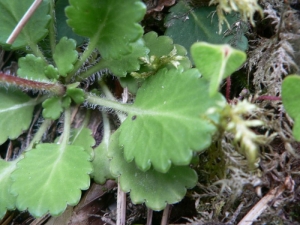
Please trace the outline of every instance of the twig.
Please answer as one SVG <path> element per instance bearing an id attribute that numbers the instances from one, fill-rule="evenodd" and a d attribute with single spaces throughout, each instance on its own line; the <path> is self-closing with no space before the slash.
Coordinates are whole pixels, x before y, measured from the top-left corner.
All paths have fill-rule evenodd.
<path id="1" fill-rule="evenodd" d="M 35 0 L 33 3 L 24 15 L 17 25 L 13 31 L 10 35 L 6 42 L 8 44 L 13 44 L 13 43 L 19 34 L 30 18 L 36 10 L 38 7 L 42 2 L 42 0 Z"/>
<path id="2" fill-rule="evenodd" d="M 146 225 L 152 225 L 153 214 L 153 210 L 149 208 L 147 208 L 147 220 Z"/>
<path id="3" fill-rule="evenodd" d="M 117 203 L 117 221 L 116 225 L 125 225 L 126 219 L 126 193 L 124 193 L 121 189 L 120 185 L 120 181 L 118 179 L 118 186 Z"/>
<path id="4" fill-rule="evenodd" d="M 162 218 L 161 223 L 161 225 L 167 225 L 168 223 L 169 214 L 170 210 L 170 206 L 168 203 L 165 209 L 164 209 Z"/>
<path id="5" fill-rule="evenodd" d="M 286 190 L 293 191 L 294 187 L 294 182 L 290 176 L 289 176 L 287 177 L 286 178 L 284 184 L 281 185 L 271 190 L 250 210 L 247 214 L 238 224 L 239 225 L 251 225 L 263 212 L 267 207 L 268 209 L 268 204 L 272 202 L 277 198 Z"/>

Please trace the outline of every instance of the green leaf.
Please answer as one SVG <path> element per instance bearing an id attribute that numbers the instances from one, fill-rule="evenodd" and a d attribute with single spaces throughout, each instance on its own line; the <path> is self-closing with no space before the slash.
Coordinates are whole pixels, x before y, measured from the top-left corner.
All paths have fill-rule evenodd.
<path id="1" fill-rule="evenodd" d="M 120 176 L 120 181 L 121 187 L 124 192 L 130 192 L 131 201 L 135 204 L 140 204 L 145 202 L 146 206 L 154 210 L 163 210 L 167 204 L 173 204 L 182 200 L 186 193 L 186 188 L 191 188 L 197 184 L 197 176 L 196 172 L 187 166 L 172 166 L 167 173 L 160 173 L 152 168 L 145 172 L 140 171 L 136 166 L 134 162 L 129 163 L 125 161 L 122 152 L 122 148 L 118 144 L 118 137 L 120 132 L 116 131 L 111 138 L 111 143 L 109 149 L 110 154 L 113 158 L 110 165 L 111 171 L 115 177 Z"/>
<path id="2" fill-rule="evenodd" d="M 156 75 L 148 78 L 138 92 L 134 103 L 129 111 L 127 119 L 121 125 L 120 145 L 124 147 L 124 151 L 125 159 L 129 162 L 134 159 L 139 169 L 143 171 L 150 169 L 151 163 L 156 170 L 164 173 L 168 171 L 172 163 L 175 165 L 189 165 L 194 151 L 201 151 L 210 145 L 212 136 L 217 129 L 208 120 L 205 114 L 210 107 L 218 107 L 219 102 L 224 102 L 223 98 L 220 94 L 210 97 L 208 91 L 208 82 L 200 77 L 199 72 L 195 69 L 191 69 L 184 72 L 177 70 L 168 70 L 164 69 L 159 71 Z"/>
<path id="3" fill-rule="evenodd" d="M 49 81 L 48 77 L 45 74 L 45 69 L 47 65 L 45 61 L 42 58 L 38 57 L 35 56 L 31 54 L 27 54 L 26 57 L 23 57 L 18 60 L 18 64 L 19 68 L 17 71 L 18 76 L 22 78 L 30 80 L 41 81 L 45 82 Z"/>
<path id="4" fill-rule="evenodd" d="M 167 29 L 165 34 L 169 36 L 173 39 L 175 43 L 182 45 L 189 50 L 192 44 L 196 42 L 201 41 L 208 42 L 214 44 L 223 44 L 227 43 L 244 51 L 248 49 L 248 43 L 247 39 L 244 35 L 243 27 L 234 34 L 229 35 L 225 37 L 223 34 L 219 34 L 219 24 L 217 16 L 213 16 L 213 12 L 216 10 L 216 6 L 208 7 L 191 8 L 189 5 L 182 1 L 179 1 L 175 6 L 170 9 L 171 13 L 166 17 L 166 23 Z M 226 19 L 228 20 L 229 24 L 236 24 L 239 20 L 238 16 L 229 15 L 225 15 Z M 227 25 L 225 27 L 227 30 Z"/>
<path id="5" fill-rule="evenodd" d="M 229 76 L 239 68 L 246 60 L 246 55 L 244 52 L 235 49 L 228 45 L 215 45 L 203 42 L 194 43 L 191 48 L 191 54 L 196 66 L 205 79 L 210 80 L 210 84 L 209 91 L 211 96 L 217 93 L 220 85 L 223 78 L 225 78 Z"/>
<path id="6" fill-rule="evenodd" d="M 46 66 L 44 70 L 44 74 L 45 74 L 47 78 L 51 79 L 55 79 L 55 80 L 59 78 L 59 76 L 57 68 L 56 69 L 53 65 L 50 65 Z"/>
<path id="7" fill-rule="evenodd" d="M 146 7 L 141 1 L 135 0 L 128 0 L 124 1 L 114 0 L 107 1 L 103 0 L 88 0 L 84 1 L 80 0 L 70 0 L 70 6 L 67 7 L 65 11 L 68 18 L 67 22 L 70 27 L 72 27 L 74 32 L 79 35 L 90 38 L 92 43 L 94 41 L 103 58 L 107 59 L 110 58 L 117 59 L 122 55 L 129 54 L 132 50 L 130 44 L 138 40 L 143 35 L 143 28 L 139 23 L 143 18 L 146 11 Z"/>
<path id="8" fill-rule="evenodd" d="M 68 87 L 66 93 L 67 95 L 73 99 L 76 104 L 80 104 L 84 102 L 85 98 L 85 94 L 83 90 L 79 88 Z"/>
<path id="9" fill-rule="evenodd" d="M 76 40 L 77 44 L 80 45 L 86 40 L 86 39 L 74 33 L 70 27 L 68 26 L 66 22 L 67 18 L 65 14 L 65 8 L 69 5 L 69 1 L 67 0 L 57 0 L 55 4 L 56 24 L 57 31 L 57 35 L 56 37 L 58 42 L 62 37 L 67 37 Z"/>
<path id="10" fill-rule="evenodd" d="M 73 129 L 71 130 L 70 135 L 70 143 L 73 145 L 79 146 L 83 148 L 91 157 L 92 159 L 93 155 L 93 151 L 92 146 L 96 145 L 95 144 L 95 141 L 92 135 L 92 131 L 90 129 L 83 127 L 75 129 Z"/>
<path id="11" fill-rule="evenodd" d="M 17 168 L 12 174 L 13 183 L 11 187 L 11 191 L 16 197 L 17 195 L 16 204 L 17 208 L 22 211 L 27 209 L 34 217 L 40 217 L 47 213 L 56 216 L 62 213 L 66 209 L 67 205 L 75 205 L 79 202 L 81 195 L 81 190 L 87 190 L 90 184 L 90 179 L 88 174 L 92 171 L 91 163 L 89 162 L 90 156 L 84 151 L 82 147 L 76 146 L 68 146 L 52 144 L 40 144 L 34 149 L 25 153 L 25 158 L 19 161 L 17 165 Z"/>
<path id="12" fill-rule="evenodd" d="M 300 79 L 299 75 L 289 75 L 289 76 L 285 78 L 282 84 L 282 100 L 284 107 L 287 112 L 295 121 L 294 127 L 293 128 L 293 132 L 294 138 L 298 141 L 300 141 L 300 92 L 299 87 L 300 83 Z"/>
<path id="13" fill-rule="evenodd" d="M 122 55 L 120 59 L 112 60 L 107 60 L 107 67 L 112 71 L 114 75 L 121 77 L 125 77 L 127 73 L 139 70 L 140 68 L 140 62 L 139 58 L 144 57 L 146 57 L 149 52 L 149 51 L 144 45 L 143 39 L 139 39 L 138 41 L 132 44 L 131 45 L 133 50 L 130 54 L 123 56 Z"/>
<path id="14" fill-rule="evenodd" d="M 0 219 L 5 215 L 6 211 L 7 210 L 11 210 L 15 208 L 15 205 L 16 197 L 11 194 L 10 191 L 10 187 L 12 183 L 12 181 L 10 178 L 11 173 L 15 170 L 17 161 L 8 162 L 1 159 L 0 160 Z"/>
<path id="15" fill-rule="evenodd" d="M 139 88 L 145 80 L 144 78 L 138 79 L 131 76 L 125 76 L 127 77 L 122 77 L 119 79 L 120 83 L 123 88 L 127 87 L 130 93 L 135 94 L 136 94 Z"/>
<path id="16" fill-rule="evenodd" d="M 29 44 L 35 44 L 40 40 L 45 37 L 48 32 L 47 27 L 50 17 L 48 14 L 49 12 L 49 0 L 44 0 L 29 20 L 20 33 L 11 47 L 13 49 L 18 49 L 24 47 Z M 29 8 L 33 2 L 33 0 L 24 0 L 20 1 L 16 0 L 0 0 L 0 22 L 1 32 L 0 41 L 0 45 L 7 45 L 6 41 L 18 23 L 25 13 Z"/>
<path id="17" fill-rule="evenodd" d="M 3 144 L 8 138 L 13 139 L 17 138 L 20 134 L 30 126 L 34 108 L 37 103 L 35 99 L 32 99 L 22 92 L 18 90 L 11 88 L 0 88 L 0 102 L 1 100 L 0 109 L 0 144 Z"/>
<path id="18" fill-rule="evenodd" d="M 78 53 L 76 50 L 76 43 L 73 39 L 69 39 L 65 37 L 63 37 L 56 46 L 54 51 L 53 58 L 56 64 L 58 71 L 60 75 L 65 77 L 69 71 L 70 72 L 74 67 L 73 64 L 75 63 L 78 58 Z"/>
<path id="19" fill-rule="evenodd" d="M 54 96 L 44 101 L 42 105 L 44 109 L 42 113 L 44 118 L 55 120 L 59 118 L 63 110 L 63 108 L 61 98 Z"/>

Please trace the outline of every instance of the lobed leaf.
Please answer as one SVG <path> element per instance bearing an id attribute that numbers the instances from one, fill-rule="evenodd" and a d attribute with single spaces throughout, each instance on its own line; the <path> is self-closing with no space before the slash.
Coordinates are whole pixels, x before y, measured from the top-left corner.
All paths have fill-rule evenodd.
<path id="1" fill-rule="evenodd" d="M 15 170 L 17 161 L 8 162 L 1 159 L 0 160 L 0 220 L 5 215 L 6 211 L 7 210 L 11 210 L 15 208 L 15 205 L 16 197 L 11 194 L 10 191 L 10 187 L 12 183 L 12 181 L 10 178 L 11 173 Z"/>
<path id="2" fill-rule="evenodd" d="M 62 102 L 61 98 L 54 96 L 50 98 L 49 98 L 44 101 L 42 105 L 43 107 L 44 108 L 42 113 L 44 118 L 55 120 L 59 118 L 63 110 Z"/>
<path id="3" fill-rule="evenodd" d="M 210 95 L 213 95 L 217 93 L 220 85 L 223 78 L 225 78 L 229 76 L 239 68 L 246 60 L 246 55 L 244 52 L 235 49 L 228 45 L 215 45 L 203 42 L 194 43 L 191 48 L 191 54 L 196 66 L 205 79 L 209 80 L 210 84 L 209 91 Z"/>
<path id="4" fill-rule="evenodd" d="M 53 56 L 54 61 L 57 67 L 58 71 L 60 75 L 65 77 L 69 71 L 70 72 L 74 68 L 73 64 L 75 63 L 78 58 L 78 53 L 76 50 L 76 43 L 77 42 L 72 39 L 68 39 L 67 37 L 63 37 L 56 46 L 55 49 Z"/>
<path id="5" fill-rule="evenodd" d="M 124 147 L 124 154 L 125 158 L 128 162 L 135 160 L 137 167 L 143 171 L 150 169 L 151 165 L 158 171 L 164 173 L 168 171 L 172 163 L 175 165 L 189 165 L 194 151 L 199 151 L 203 150 L 210 145 L 212 136 L 217 128 L 207 119 L 205 114 L 210 107 L 217 107 L 218 103 L 225 101 L 220 94 L 210 97 L 208 91 L 208 82 L 200 77 L 199 72 L 195 69 L 191 69 L 184 72 L 177 70 L 170 70 L 162 69 L 154 76 L 149 77 L 138 91 L 135 101 L 128 113 L 128 118 L 121 124 L 120 145 Z"/>
<path id="6" fill-rule="evenodd" d="M 70 27 L 72 27 L 74 32 L 79 35 L 90 38 L 92 42 L 96 42 L 96 47 L 100 52 L 103 58 L 108 59 L 116 59 L 124 55 L 129 54 L 132 50 L 130 44 L 138 40 L 143 35 L 143 30 L 140 24 L 138 24 L 143 18 L 146 11 L 146 7 L 141 1 L 135 0 L 129 0 L 125 1 L 113 0 L 108 1 L 104 0 L 88 0 L 84 1 L 80 0 L 70 0 L 70 6 L 67 7 L 65 11 L 68 18 L 67 22 Z"/>
<path id="7" fill-rule="evenodd" d="M 92 170 L 91 163 L 89 162 L 90 156 L 84 151 L 82 147 L 70 145 L 66 146 L 53 144 L 39 144 L 36 148 L 25 153 L 25 158 L 18 162 L 17 168 L 12 174 L 13 183 L 11 187 L 11 191 L 16 197 L 16 205 L 19 210 L 28 210 L 34 217 L 40 217 L 47 213 L 56 216 L 62 213 L 66 209 L 67 205 L 75 205 L 79 202 L 81 195 L 81 190 L 85 190 L 89 188 L 90 182 L 89 174 Z"/>
<path id="8" fill-rule="evenodd" d="M 299 87 L 300 83 L 300 79 L 299 75 L 289 75 L 289 76 L 285 78 L 282 84 L 282 100 L 284 107 L 287 112 L 295 121 L 293 128 L 293 134 L 294 138 L 298 141 L 300 141 L 300 118 L 299 114 L 300 110 L 300 92 Z"/>
<path id="9" fill-rule="evenodd" d="M 0 88 L 0 97 L 1 101 L 0 108 L 0 144 L 3 144 L 8 138 L 13 139 L 17 138 L 20 134 L 30 126 L 34 108 L 37 103 L 35 99 L 32 99 L 22 92 L 18 90 L 11 88 Z"/>
<path id="10" fill-rule="evenodd" d="M 90 129 L 83 127 L 75 129 L 73 129 L 71 130 L 70 135 L 70 143 L 73 145 L 79 146 L 83 148 L 92 158 L 94 156 L 92 146 L 96 145 L 95 144 L 95 141 L 92 135 L 92 131 Z"/>
<path id="11" fill-rule="evenodd" d="M 213 16 L 213 12 L 216 11 L 216 7 L 205 7 L 193 8 L 183 1 L 180 1 L 174 6 L 170 9 L 171 13 L 166 17 L 166 23 L 167 29 L 165 34 L 173 39 L 175 43 L 182 45 L 189 50 L 192 44 L 199 41 L 208 42 L 214 44 L 223 44 L 227 43 L 233 46 L 242 50 L 247 50 L 248 46 L 248 42 L 247 38 L 243 34 L 243 28 L 240 28 L 240 31 L 226 36 L 222 34 L 219 34 L 219 24 L 217 16 Z M 230 25 L 238 22 L 239 18 L 237 16 L 227 15 L 225 17 Z"/>
<path id="12" fill-rule="evenodd" d="M 22 48 L 29 44 L 36 44 L 40 40 L 45 37 L 48 32 L 47 26 L 50 19 L 49 10 L 49 0 L 44 0 L 27 23 L 23 28 L 21 32 L 18 36 L 15 41 L 11 46 L 12 49 L 17 49 Z M 0 0 L 0 25 L 1 29 L 0 44 L 1 45 L 7 46 L 6 41 L 20 20 L 29 8 L 33 2 L 33 0 L 24 0 L 20 1 L 16 0 Z"/>
<path id="13" fill-rule="evenodd" d="M 45 70 L 47 65 L 45 61 L 40 57 L 37 57 L 31 54 L 28 54 L 24 57 L 19 58 L 18 63 L 19 68 L 17 71 L 18 76 L 22 78 L 30 80 L 41 81 L 45 82 L 49 81 L 48 77 L 45 74 Z"/>
<path id="14" fill-rule="evenodd" d="M 112 174 L 117 177 L 120 176 L 120 183 L 121 187 L 124 192 L 130 192 L 131 201 L 135 204 L 140 204 L 145 202 L 146 206 L 154 210 L 163 210 L 167 204 L 173 204 L 182 200 L 186 193 L 186 188 L 191 188 L 197 184 L 197 176 L 196 172 L 187 166 L 172 166 L 167 173 L 160 173 L 152 168 L 145 172 L 140 171 L 136 166 L 134 162 L 129 163 L 125 161 L 122 153 L 122 149 L 118 143 L 119 130 L 112 135 L 109 150 L 110 156 L 112 156 L 112 160 L 110 166 Z"/>

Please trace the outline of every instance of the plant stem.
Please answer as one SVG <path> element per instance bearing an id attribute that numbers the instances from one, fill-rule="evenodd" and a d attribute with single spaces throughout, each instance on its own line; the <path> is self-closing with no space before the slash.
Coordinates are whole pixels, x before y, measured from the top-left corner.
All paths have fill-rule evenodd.
<path id="1" fill-rule="evenodd" d="M 120 184 L 120 180 L 118 177 L 118 185 L 117 208 L 117 221 L 116 225 L 125 225 L 126 219 L 126 193 L 124 193 L 121 189 Z"/>
<path id="2" fill-rule="evenodd" d="M 123 104 L 116 101 L 111 101 L 113 100 L 106 99 L 91 95 L 92 94 L 86 94 L 86 101 L 92 104 L 96 104 L 97 105 L 106 107 L 125 112 L 130 112 L 134 110 L 135 109 L 131 106 L 127 104 Z"/>
<path id="3" fill-rule="evenodd" d="M 48 63 L 43 54 L 43 53 L 39 48 L 37 44 L 33 43 L 28 43 L 28 45 L 32 51 L 33 54 L 37 57 L 38 57 L 42 58 L 45 62 L 47 65 Z"/>
<path id="4" fill-rule="evenodd" d="M 87 47 L 83 53 L 80 58 L 75 64 L 73 70 L 67 75 L 66 80 L 68 83 L 71 79 L 82 66 L 95 49 L 97 41 L 96 38 L 92 38 L 89 43 Z"/>
<path id="5" fill-rule="evenodd" d="M 81 81 L 87 78 L 93 74 L 99 71 L 107 68 L 108 62 L 106 60 L 102 59 L 97 63 L 97 64 L 85 71 L 81 73 L 76 77 L 76 81 Z"/>
<path id="6" fill-rule="evenodd" d="M 35 0 L 27 11 L 21 19 L 9 37 L 6 42 L 8 44 L 13 44 L 13 43 L 19 34 L 30 18 L 36 10 L 38 7 L 42 2 L 42 0 Z"/>
<path id="7" fill-rule="evenodd" d="M 69 144 L 70 133 L 71 119 L 71 112 L 70 108 L 66 108 L 64 114 L 64 126 L 63 130 L 64 129 L 62 137 L 61 144 L 65 146 Z"/>
<path id="8" fill-rule="evenodd" d="M 107 98 L 108 99 L 114 101 L 116 101 L 115 97 L 113 95 L 110 91 L 109 89 L 103 80 L 103 79 L 99 81 L 100 86 L 103 92 Z M 124 115 L 124 114 L 120 112 L 116 112 L 117 115 L 120 121 L 122 122 L 126 119 L 126 115 Z"/>
<path id="9" fill-rule="evenodd" d="M 40 142 L 40 139 L 41 141 L 43 135 L 46 131 L 50 125 L 52 121 L 53 120 L 47 119 L 45 120 L 44 120 L 42 124 L 40 126 L 38 130 L 31 141 L 29 145 L 27 146 L 26 151 L 28 151 L 32 149 L 36 143 Z"/>
<path id="10" fill-rule="evenodd" d="M 55 25 L 55 21 L 56 23 L 55 18 L 56 18 L 55 15 L 55 8 L 54 4 L 55 6 L 54 0 L 50 0 L 50 11 L 51 19 L 49 25 L 49 37 L 50 45 L 52 54 L 52 56 L 55 50 L 56 42 L 55 36 L 56 38 Z"/>
<path id="11" fill-rule="evenodd" d="M 152 225 L 153 215 L 153 210 L 149 208 L 147 208 L 147 218 L 146 225 Z"/>
<path id="12" fill-rule="evenodd" d="M 19 88 L 23 88 L 31 90 L 47 91 L 54 94 L 59 96 L 63 96 L 65 94 L 65 90 L 66 91 L 64 86 L 58 83 L 48 83 L 29 80 L 14 76 L 5 74 L 0 72 L 0 85 L 3 84 L 7 86 L 7 85 L 11 85 L 15 86 Z"/>
<path id="13" fill-rule="evenodd" d="M 169 214 L 170 210 L 170 206 L 171 205 L 167 204 L 163 212 L 162 220 L 161 221 L 161 225 L 167 225 L 168 223 Z"/>

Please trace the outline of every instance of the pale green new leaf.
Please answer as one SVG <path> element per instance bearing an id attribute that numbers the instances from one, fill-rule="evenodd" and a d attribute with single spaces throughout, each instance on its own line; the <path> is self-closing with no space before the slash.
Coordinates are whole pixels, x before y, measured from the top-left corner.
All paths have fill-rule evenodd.
<path id="1" fill-rule="evenodd" d="M 246 54 L 244 52 L 235 49 L 228 45 L 215 45 L 204 42 L 199 42 L 193 44 L 191 48 L 191 54 L 196 66 L 205 79 L 209 80 L 210 82 L 209 92 L 211 96 L 217 93 L 222 80 L 223 79 L 229 76 L 234 72 L 245 62 L 246 58 Z"/>
<path id="2" fill-rule="evenodd" d="M 130 44 L 138 40 L 142 36 L 143 32 L 142 26 L 138 23 L 143 19 L 146 11 L 146 7 L 141 1 L 135 0 L 128 0 L 124 1 L 114 0 L 106 1 L 108 0 L 70 0 L 70 6 L 67 7 L 65 11 L 68 18 L 67 22 L 70 27 L 72 27 L 74 32 L 79 35 L 90 38 L 91 43 L 96 43 L 96 47 L 100 52 L 103 58 L 108 59 L 116 59 L 124 55 L 129 54 L 132 50 Z"/>
<path id="3" fill-rule="evenodd" d="M 134 162 L 129 163 L 124 160 L 122 148 L 118 144 L 119 129 L 112 135 L 109 150 L 110 155 L 113 158 L 110 164 L 111 171 L 114 176 L 119 177 L 120 175 L 120 181 L 121 187 L 124 192 L 130 192 L 131 201 L 135 204 L 140 204 L 145 202 L 146 206 L 154 210 L 163 210 L 167 204 L 173 204 L 182 200 L 186 193 L 186 188 L 191 188 L 197 184 L 197 176 L 196 172 L 187 166 L 172 166 L 167 173 L 160 173 L 152 168 L 145 172 L 142 171 L 137 168 Z"/>
<path id="4" fill-rule="evenodd" d="M 300 83 L 300 79 L 299 75 L 289 75 L 289 76 L 285 78 L 282 84 L 282 100 L 284 107 L 287 112 L 295 121 L 293 129 L 293 133 L 294 137 L 297 141 L 300 141 L 300 91 L 299 87 Z"/>
<path id="5" fill-rule="evenodd" d="M 189 165 L 194 151 L 199 151 L 203 150 L 210 145 L 212 136 L 217 129 L 210 121 L 205 114 L 210 107 L 218 107 L 219 103 L 225 101 L 220 94 L 210 97 L 208 91 L 209 86 L 207 81 L 201 78 L 197 69 L 191 69 L 184 72 L 177 70 L 169 70 L 163 69 L 153 76 L 149 77 L 138 91 L 134 104 L 128 111 L 128 118 L 121 124 L 120 145 L 124 147 L 124 152 L 125 158 L 128 162 L 135 160 L 137 167 L 143 171 L 148 170 L 153 165 L 154 169 L 164 173 L 168 171 L 172 163 L 175 165 Z"/>
<path id="6" fill-rule="evenodd" d="M 50 19 L 49 10 L 49 0 L 44 0 L 24 27 L 10 48 L 14 49 L 18 49 L 24 47 L 29 44 L 31 45 L 36 43 L 48 34 L 47 26 Z M 29 8 L 34 1 L 32 0 L 21 0 L 23 1 L 15 0 L 0 0 L 0 25 L 1 29 L 0 44 L 3 45 L 7 45 L 6 42 L 7 39 L 25 13 Z"/>
<path id="7" fill-rule="evenodd" d="M 53 58 L 59 73 L 62 76 L 66 76 L 68 72 L 72 71 L 73 67 L 74 68 L 73 64 L 75 63 L 78 58 L 78 53 L 76 50 L 76 41 L 72 39 L 68 39 L 67 37 L 63 37 L 56 46 L 54 51 Z"/>
<path id="8" fill-rule="evenodd" d="M 83 148 L 91 157 L 92 158 L 94 154 L 93 153 L 92 145 L 93 146 L 95 145 L 95 141 L 92 135 L 92 131 L 90 129 L 83 127 L 79 127 L 81 128 L 73 129 L 71 130 L 70 135 L 70 143 L 73 145 L 79 146 Z"/>
<path id="9" fill-rule="evenodd" d="M 48 78 L 45 74 L 45 70 L 47 65 L 45 61 L 42 58 L 38 57 L 35 56 L 31 54 L 27 54 L 26 57 L 23 57 L 18 60 L 18 64 L 19 68 L 17 71 L 18 76 L 25 79 L 37 81 L 41 81 L 46 82 L 50 80 Z"/>
<path id="10" fill-rule="evenodd" d="M 40 217 L 47 213 L 56 216 L 62 213 L 66 209 L 67 205 L 75 205 L 79 202 L 81 195 L 81 190 L 85 190 L 89 188 L 90 182 L 89 174 L 92 172 L 92 167 L 89 161 L 90 157 L 84 150 L 82 147 L 70 145 L 44 144 L 40 144 L 34 149 L 25 153 L 25 158 L 18 162 L 17 168 L 12 174 L 13 183 L 11 187 L 11 192 L 17 197 L 16 202 L 16 206 L 20 211 L 27 210 L 35 217 Z"/>
<path id="11" fill-rule="evenodd" d="M 42 105 L 43 107 L 44 108 L 42 113 L 44 118 L 49 119 L 55 120 L 59 118 L 63 110 L 62 102 L 61 98 L 54 96 L 50 98 L 49 98 L 44 101 Z"/>
<path id="12" fill-rule="evenodd" d="M 8 138 L 13 139 L 17 138 L 20 134 L 30 126 L 34 108 L 37 103 L 35 99 L 32 99 L 22 92 L 18 90 L 11 88 L 0 88 L 0 144 L 3 144 Z"/>
<path id="13" fill-rule="evenodd" d="M 10 178 L 11 173 L 15 170 L 17 161 L 8 162 L 1 159 L 0 160 L 0 219 L 4 216 L 7 210 L 11 210 L 15 208 L 15 205 L 16 197 L 11 194 L 10 191 L 10 187 L 12 183 L 12 181 Z"/>

